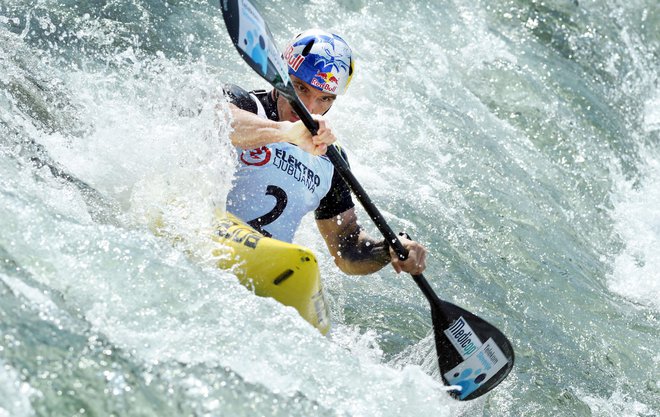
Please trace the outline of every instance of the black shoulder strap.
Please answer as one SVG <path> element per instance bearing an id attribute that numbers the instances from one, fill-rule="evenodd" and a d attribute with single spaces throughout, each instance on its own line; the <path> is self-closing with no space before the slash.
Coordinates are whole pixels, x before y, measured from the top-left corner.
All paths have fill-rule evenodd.
<path id="1" fill-rule="evenodd" d="M 256 114 L 258 111 L 257 105 L 250 95 L 251 94 L 239 86 L 232 84 L 226 84 L 223 88 L 224 93 L 231 103 L 244 110 L 249 111 Z"/>
<path id="2" fill-rule="evenodd" d="M 268 91 L 263 89 L 259 89 L 257 90 L 253 90 L 249 92 L 254 95 L 261 101 L 263 97 L 265 97 L 268 93 Z"/>
<path id="3" fill-rule="evenodd" d="M 273 91 L 261 90 L 254 90 L 250 92 L 253 96 L 257 98 L 262 105 L 264 109 L 265 115 L 268 119 L 277 121 L 279 119 L 276 100 L 273 95 Z"/>
<path id="4" fill-rule="evenodd" d="M 278 114 L 276 100 L 274 100 L 269 91 L 261 89 L 253 90 L 249 92 L 238 86 L 233 84 L 226 84 L 223 88 L 224 93 L 231 103 L 244 110 L 257 114 L 259 114 L 259 108 L 254 99 L 256 98 L 261 104 L 263 107 L 265 115 L 269 119 L 277 121 L 279 119 Z"/>

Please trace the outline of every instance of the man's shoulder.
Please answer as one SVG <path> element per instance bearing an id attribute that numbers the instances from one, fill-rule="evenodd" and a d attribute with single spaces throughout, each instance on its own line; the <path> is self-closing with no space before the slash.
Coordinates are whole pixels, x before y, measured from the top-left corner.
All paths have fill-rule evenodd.
<path id="1" fill-rule="evenodd" d="M 243 110 L 249 111 L 253 113 L 257 113 L 258 111 L 257 105 L 253 99 L 248 91 L 237 85 L 233 84 L 225 84 L 223 87 L 224 94 L 232 104 Z"/>
<path id="2" fill-rule="evenodd" d="M 277 105 L 272 93 L 265 90 L 257 90 L 247 91 L 239 86 L 232 84 L 226 84 L 223 88 L 224 93 L 231 103 L 242 109 L 256 114 L 260 114 L 259 106 L 263 107 L 263 116 L 275 121 L 279 120 Z M 256 104 L 258 100 L 260 104 Z"/>

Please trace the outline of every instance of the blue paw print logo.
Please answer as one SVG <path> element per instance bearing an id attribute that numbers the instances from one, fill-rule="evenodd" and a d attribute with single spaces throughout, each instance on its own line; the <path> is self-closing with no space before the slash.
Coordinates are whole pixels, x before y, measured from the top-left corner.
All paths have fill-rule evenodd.
<path id="1" fill-rule="evenodd" d="M 247 32 L 246 36 L 243 40 L 244 46 L 244 50 L 246 50 L 254 62 L 261 66 L 261 71 L 263 75 L 267 74 L 268 62 L 265 39 L 256 31 L 251 30 Z"/>
<path id="2" fill-rule="evenodd" d="M 460 397 L 462 399 L 477 389 L 482 382 L 486 379 L 488 373 L 482 372 L 481 368 L 476 370 L 470 369 L 472 368 L 467 368 L 460 373 L 456 372 L 453 376 L 451 383 L 455 385 L 461 386 Z"/>

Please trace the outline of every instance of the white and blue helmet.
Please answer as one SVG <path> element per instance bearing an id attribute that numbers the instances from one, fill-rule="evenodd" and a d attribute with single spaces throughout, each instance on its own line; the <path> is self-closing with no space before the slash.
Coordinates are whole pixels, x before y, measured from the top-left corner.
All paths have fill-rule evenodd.
<path id="1" fill-rule="evenodd" d="M 310 29 L 298 35 L 288 44 L 283 53 L 283 57 L 288 67 L 289 74 L 294 75 L 317 89 L 321 91 L 338 95 L 345 92 L 352 78 L 354 66 L 351 49 L 345 41 L 338 35 L 319 29 Z"/>

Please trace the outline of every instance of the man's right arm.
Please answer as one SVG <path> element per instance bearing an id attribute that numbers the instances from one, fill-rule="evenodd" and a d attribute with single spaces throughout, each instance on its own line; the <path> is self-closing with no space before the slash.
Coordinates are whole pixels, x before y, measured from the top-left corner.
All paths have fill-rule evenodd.
<path id="1" fill-rule="evenodd" d="M 279 142 L 291 141 L 292 127 L 293 123 L 289 122 L 279 122 L 260 117 L 256 114 L 242 109 L 231 103 L 229 105 L 232 116 L 230 139 L 233 145 L 245 149 L 254 149 L 269 144 Z"/>
<path id="2" fill-rule="evenodd" d="M 288 142 L 296 145 L 305 151 L 318 156 L 326 153 L 328 145 L 336 140 L 326 121 L 320 116 L 313 116 L 319 124 L 318 134 L 313 136 L 301 121 L 294 122 L 284 121 L 273 121 L 259 116 L 251 112 L 243 110 L 230 102 L 230 108 L 232 116 L 230 139 L 233 145 L 243 149 L 253 149 L 270 144 L 280 142 Z"/>
<path id="3" fill-rule="evenodd" d="M 397 273 L 406 272 L 416 275 L 425 271 L 427 250 L 424 246 L 403 236 L 398 237 L 402 244 L 408 251 L 408 258 L 404 261 L 400 260 L 394 251 L 386 246 L 384 240 L 377 241 L 368 235 L 358 223 L 355 208 L 351 208 L 335 217 L 328 219 L 317 219 L 317 225 L 336 264 L 344 273 L 352 275 L 368 275 L 381 269 L 390 262 Z"/>
<path id="4" fill-rule="evenodd" d="M 261 117 L 256 114 L 257 110 L 256 104 L 248 92 L 237 86 L 228 85 L 224 88 L 226 96 L 230 99 L 229 105 L 232 116 L 230 138 L 233 145 L 243 149 L 253 149 L 277 142 L 286 142 L 294 144 L 307 152 L 317 155 L 322 155 L 326 153 L 328 145 L 334 143 L 336 139 L 326 120 L 321 116 L 313 115 L 314 119 L 319 123 L 318 135 L 313 136 L 301 122 L 276 121 Z"/>

